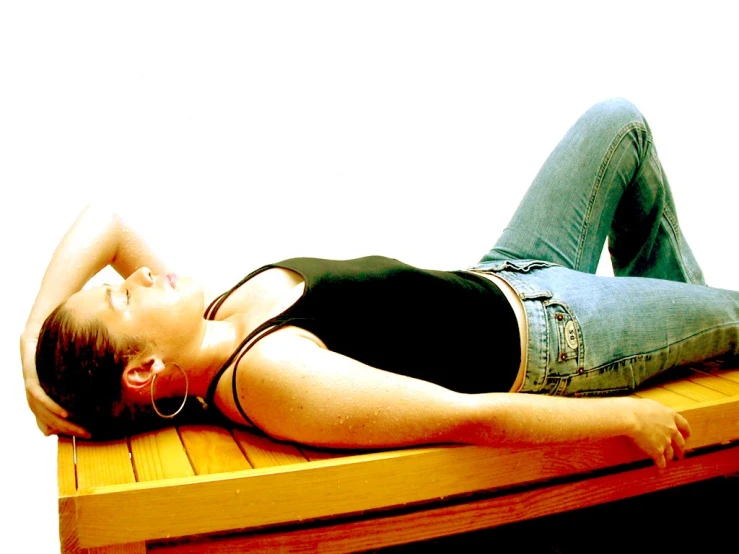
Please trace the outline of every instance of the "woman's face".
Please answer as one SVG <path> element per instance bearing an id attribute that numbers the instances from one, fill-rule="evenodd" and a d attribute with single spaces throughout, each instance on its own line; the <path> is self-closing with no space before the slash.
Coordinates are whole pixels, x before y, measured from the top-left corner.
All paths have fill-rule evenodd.
<path id="1" fill-rule="evenodd" d="M 82 316 L 94 317 L 100 320 L 114 337 L 133 337 L 156 349 L 164 359 L 176 360 L 181 355 L 191 353 L 191 349 L 199 347 L 205 327 L 203 316 L 204 304 L 203 289 L 191 280 L 171 275 L 153 275 L 149 269 L 144 267 L 137 270 L 119 285 L 106 285 L 83 290 L 69 298 L 67 306 Z"/>

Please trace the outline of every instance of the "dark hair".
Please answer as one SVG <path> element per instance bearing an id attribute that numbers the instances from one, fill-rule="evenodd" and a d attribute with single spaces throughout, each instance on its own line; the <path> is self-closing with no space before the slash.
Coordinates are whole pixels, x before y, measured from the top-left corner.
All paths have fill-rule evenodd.
<path id="1" fill-rule="evenodd" d="M 49 396 L 68 411 L 70 420 L 84 427 L 96 438 L 109 435 L 126 420 L 127 411 L 122 401 L 121 379 L 127 360 L 142 349 L 142 345 L 133 340 L 114 339 L 100 321 L 93 318 L 81 321 L 62 303 L 46 319 L 40 331 L 35 358 L 38 377 L 42 387 Z"/>
<path id="2" fill-rule="evenodd" d="M 69 420 L 84 427 L 95 440 L 107 440 L 171 425 L 176 421 L 158 417 L 150 407 L 126 405 L 122 399 L 122 375 L 128 360 L 143 350 L 145 345 L 131 337 L 114 338 L 102 322 L 94 318 L 82 321 L 63 303 L 48 316 L 41 328 L 36 349 L 35 363 L 40 384 L 48 396 L 69 412 Z M 207 411 L 197 399 L 189 397 L 184 409 L 176 419 L 177 423 L 223 423 L 227 421 L 214 410 Z M 182 398 L 166 398 L 156 402 L 161 410 L 175 412 Z"/>

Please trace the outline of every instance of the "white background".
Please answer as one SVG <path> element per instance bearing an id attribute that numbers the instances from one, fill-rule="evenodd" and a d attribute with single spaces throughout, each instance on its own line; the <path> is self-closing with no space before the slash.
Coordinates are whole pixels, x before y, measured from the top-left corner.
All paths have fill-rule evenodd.
<path id="1" fill-rule="evenodd" d="M 62 233 L 89 199 L 138 204 L 142 218 L 170 259 L 180 260 L 179 269 L 225 289 L 254 266 L 293 255 L 347 257 L 378 253 L 423 266 L 444 269 L 463 268 L 477 260 L 494 241 L 549 151 L 580 113 L 599 100 L 619 95 L 633 100 L 647 116 L 674 192 L 685 232 L 712 285 L 737 289 L 737 161 L 739 120 L 737 74 L 739 41 L 729 3 L 640 2 L 541 2 L 499 7 L 493 2 L 347 2 L 191 3 L 17 2 L 0 6 L 0 215 L 2 316 L 0 334 L 4 389 L 0 464 L 5 518 L 0 521 L 4 543 L 35 552 L 57 552 L 55 438 L 42 438 L 25 403 L 17 342 L 47 262 Z"/>

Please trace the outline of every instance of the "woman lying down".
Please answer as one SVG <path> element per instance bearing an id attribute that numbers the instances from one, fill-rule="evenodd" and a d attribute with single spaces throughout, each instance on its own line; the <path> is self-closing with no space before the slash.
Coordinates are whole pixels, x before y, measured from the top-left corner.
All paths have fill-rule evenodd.
<path id="1" fill-rule="evenodd" d="M 677 223 L 673 199 L 644 118 L 630 102 L 616 99 L 593 106 L 575 123 L 545 163 L 497 244 L 478 262 L 464 271 L 423 270 L 380 255 L 348 260 L 293 258 L 258 268 L 219 296 L 210 296 L 200 284 L 171 271 L 122 217 L 96 206 L 85 209 L 61 241 L 50 262 L 20 342 L 28 401 L 43 432 L 98 438 L 125 431 L 125 423 L 146 405 L 162 418 L 173 418 L 189 397 L 199 397 L 227 418 L 276 438 L 322 447 L 389 447 L 452 442 L 482 445 L 539 444 L 626 436 L 660 467 L 683 454 L 690 425 L 680 414 L 654 401 L 625 396 L 646 380 L 672 367 L 735 354 L 739 340 L 739 293 L 707 287 Z M 109 264 L 125 279 L 118 284 L 84 288 L 88 280 Z M 607 236 L 615 278 L 593 275 Z"/>

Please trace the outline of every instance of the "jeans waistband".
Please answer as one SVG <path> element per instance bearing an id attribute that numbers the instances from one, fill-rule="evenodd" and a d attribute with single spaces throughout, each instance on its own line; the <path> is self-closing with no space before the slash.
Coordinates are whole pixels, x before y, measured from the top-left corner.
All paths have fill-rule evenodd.
<path id="1" fill-rule="evenodd" d="M 557 384 L 552 382 L 546 391 L 550 353 L 550 334 L 546 302 L 553 297 L 552 291 L 540 287 L 535 281 L 526 278 L 530 271 L 550 267 L 557 264 L 532 260 L 513 260 L 515 261 L 486 262 L 473 268 L 478 271 L 491 272 L 511 286 L 521 300 L 526 318 L 525 330 L 526 334 L 526 363 L 524 379 L 519 392 L 545 392 L 551 394 L 557 393 Z"/>

